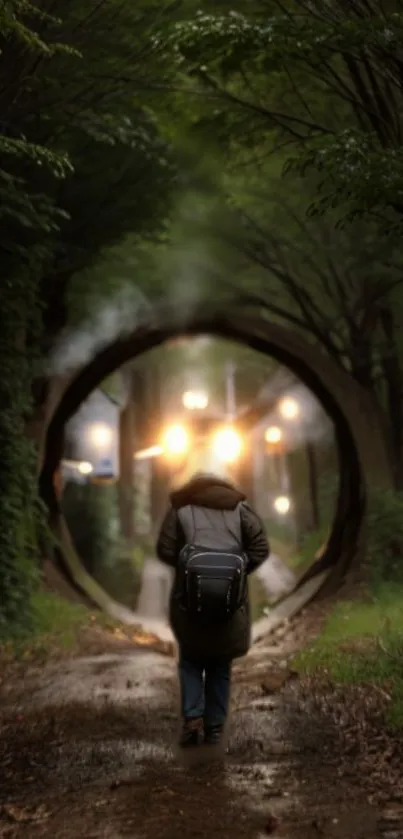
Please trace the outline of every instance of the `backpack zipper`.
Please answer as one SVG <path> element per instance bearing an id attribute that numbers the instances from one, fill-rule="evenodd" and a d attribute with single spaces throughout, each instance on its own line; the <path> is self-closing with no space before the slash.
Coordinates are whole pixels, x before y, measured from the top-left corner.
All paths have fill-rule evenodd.
<path id="1" fill-rule="evenodd" d="M 204 570 L 205 571 L 217 570 L 218 571 L 231 571 L 233 566 L 229 565 L 220 565 L 220 567 L 216 569 L 212 568 L 211 565 L 198 565 L 197 567 Z M 236 573 L 240 575 L 241 572 L 239 568 L 236 568 Z M 189 569 L 187 567 L 186 572 L 187 575 Z M 225 577 L 225 579 L 232 579 L 229 577 Z"/>
<path id="2" fill-rule="evenodd" d="M 216 553 L 220 553 L 221 556 L 226 557 L 232 557 L 238 561 L 238 563 L 243 563 L 241 564 L 245 565 L 245 561 L 240 557 L 226 552 L 218 552 Z M 200 553 L 194 555 L 189 559 L 188 560 L 188 565 L 198 558 L 204 556 L 206 552 L 198 552 Z M 204 567 L 211 567 L 209 566 L 201 566 Z M 231 566 L 225 566 L 228 567 L 233 567 Z"/>

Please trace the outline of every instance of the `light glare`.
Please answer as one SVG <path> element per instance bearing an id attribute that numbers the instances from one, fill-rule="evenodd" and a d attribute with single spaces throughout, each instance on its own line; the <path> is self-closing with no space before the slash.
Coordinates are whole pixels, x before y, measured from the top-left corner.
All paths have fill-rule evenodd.
<path id="1" fill-rule="evenodd" d="M 113 432 L 110 426 L 105 423 L 94 423 L 89 428 L 89 435 L 91 442 L 95 447 L 99 449 L 103 449 L 107 448 L 110 444 L 112 440 Z"/>
<path id="2" fill-rule="evenodd" d="M 274 508 L 279 515 L 284 515 L 288 513 L 291 505 L 290 500 L 287 496 L 280 496 L 275 499 L 274 504 Z"/>
<path id="3" fill-rule="evenodd" d="M 83 461 L 78 464 L 78 471 L 83 475 L 88 475 L 92 473 L 93 469 L 93 468 L 92 464 L 86 461 Z"/>
<path id="4" fill-rule="evenodd" d="M 184 454 L 188 451 L 189 443 L 188 433 L 184 427 L 180 425 L 174 425 L 166 430 L 163 440 L 163 448 L 165 452 L 171 455 L 179 455 Z"/>
<path id="5" fill-rule="evenodd" d="M 292 420 L 297 418 L 300 413 L 300 407 L 296 399 L 291 397 L 287 397 L 280 401 L 279 409 L 282 416 L 286 419 Z"/>
<path id="6" fill-rule="evenodd" d="M 143 460 L 148 459 L 159 456 L 164 452 L 162 446 L 156 445 L 135 452 L 134 456 L 136 460 Z"/>
<path id="7" fill-rule="evenodd" d="M 232 428 L 224 428 L 217 432 L 213 445 L 214 450 L 217 457 L 224 462 L 229 463 L 236 461 L 240 455 L 242 450 L 242 440 L 240 434 Z"/>
<path id="8" fill-rule="evenodd" d="M 266 430 L 265 435 L 265 439 L 267 443 L 272 444 L 277 444 L 281 441 L 282 437 L 282 431 L 279 427 L 275 426 L 271 426 Z"/>
<path id="9" fill-rule="evenodd" d="M 188 410 L 202 410 L 206 409 L 209 403 L 208 395 L 202 392 L 188 391 L 183 394 L 182 400 L 184 407 Z"/>

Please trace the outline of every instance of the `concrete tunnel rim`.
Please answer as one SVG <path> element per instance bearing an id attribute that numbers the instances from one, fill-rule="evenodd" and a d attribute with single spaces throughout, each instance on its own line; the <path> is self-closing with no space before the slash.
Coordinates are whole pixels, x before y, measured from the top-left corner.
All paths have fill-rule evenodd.
<path id="1" fill-rule="evenodd" d="M 131 332 L 108 343 L 94 355 L 91 361 L 81 367 L 69 382 L 57 402 L 47 427 L 43 462 L 39 482 L 41 494 L 52 516 L 63 520 L 63 526 L 68 529 L 61 510 L 55 487 L 55 476 L 61 459 L 65 425 L 81 404 L 101 381 L 128 361 L 174 338 L 207 334 L 237 342 L 272 357 L 292 371 L 314 394 L 333 423 L 335 432 L 335 441 L 338 454 L 339 476 L 338 495 L 331 530 L 322 554 L 298 582 L 299 586 L 323 570 L 339 567 L 339 575 L 343 575 L 352 562 L 356 553 L 365 514 L 366 497 L 364 472 L 349 421 L 331 389 L 324 384 L 313 364 L 301 357 L 309 344 L 289 329 L 269 322 L 261 313 L 245 314 L 234 301 L 232 306 L 226 305 L 224 310 L 207 308 L 188 314 L 186 318 L 179 318 L 171 308 L 165 306 L 139 322 Z M 341 568 L 340 558 L 343 553 L 344 561 Z M 302 348 L 300 354 L 294 346 Z M 287 338 L 291 345 L 287 349 Z M 330 368 L 335 363 L 330 360 Z"/>

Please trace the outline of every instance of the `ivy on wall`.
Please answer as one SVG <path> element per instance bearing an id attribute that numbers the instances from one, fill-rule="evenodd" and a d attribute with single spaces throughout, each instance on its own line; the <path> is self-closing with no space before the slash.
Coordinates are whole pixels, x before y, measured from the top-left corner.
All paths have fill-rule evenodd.
<path id="1" fill-rule="evenodd" d="M 23 272 L 3 282 L 0 312 L 0 438 L 0 638 L 10 635 L 10 626 L 14 634 L 25 630 L 29 627 L 31 616 L 31 593 L 38 579 L 36 540 L 39 506 L 37 502 L 36 477 L 36 460 L 34 444 L 26 434 L 26 422 L 31 406 L 30 394 L 34 365 L 34 355 L 26 349 L 31 343 L 39 322 L 35 282 L 29 274 Z"/>

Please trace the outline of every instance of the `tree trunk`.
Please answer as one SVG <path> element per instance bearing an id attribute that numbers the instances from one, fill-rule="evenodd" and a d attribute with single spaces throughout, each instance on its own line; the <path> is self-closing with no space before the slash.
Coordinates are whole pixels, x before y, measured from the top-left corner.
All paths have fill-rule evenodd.
<path id="1" fill-rule="evenodd" d="M 131 545 L 135 543 L 135 498 L 134 475 L 134 457 L 136 446 L 135 423 L 135 403 L 136 395 L 133 391 L 133 381 L 130 370 L 128 374 L 129 384 L 129 391 L 126 406 L 121 410 L 119 420 L 119 466 L 118 499 L 121 536 Z"/>
<path id="2" fill-rule="evenodd" d="M 307 490 L 307 462 L 303 448 L 300 447 L 287 454 L 287 466 L 290 477 L 290 495 L 292 499 L 295 521 L 296 539 L 299 544 L 311 528 L 311 512 Z"/>
<path id="3" fill-rule="evenodd" d="M 254 464 L 254 445 L 252 441 L 242 458 L 240 463 L 235 470 L 235 479 L 241 491 L 244 492 L 248 500 L 252 506 L 255 506 L 255 498 L 256 494 L 255 489 Z"/>
<path id="4" fill-rule="evenodd" d="M 167 506 L 170 482 L 170 470 L 163 457 L 157 457 L 152 460 L 150 509 L 152 534 L 155 536 L 159 528 Z M 164 418 L 161 382 L 163 371 L 159 365 L 150 367 L 147 371 L 148 385 L 148 431 L 147 436 L 149 445 L 157 444 L 163 428 Z"/>
<path id="5" fill-rule="evenodd" d="M 157 534 L 167 508 L 169 491 L 169 469 L 161 457 L 153 458 L 152 465 L 151 488 L 151 502 L 150 506 L 151 512 L 151 524 L 153 538 Z"/>
<path id="6" fill-rule="evenodd" d="M 123 537 L 133 544 L 137 535 L 135 526 L 136 514 L 136 496 L 134 458 L 135 452 L 148 446 L 150 442 L 148 438 L 149 432 L 149 384 L 147 372 L 133 365 L 128 371 L 128 397 L 126 406 L 122 411 L 120 417 L 120 434 L 119 443 L 120 475 L 118 488 L 121 530 Z"/>

